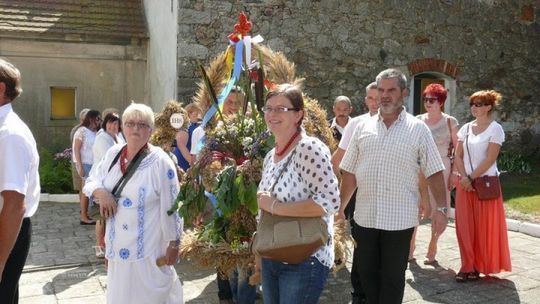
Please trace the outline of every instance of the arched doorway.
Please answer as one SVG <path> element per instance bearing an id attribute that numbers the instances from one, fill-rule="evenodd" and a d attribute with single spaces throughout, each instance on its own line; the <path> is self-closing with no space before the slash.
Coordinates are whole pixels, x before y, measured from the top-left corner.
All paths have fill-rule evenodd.
<path id="1" fill-rule="evenodd" d="M 447 89 L 448 93 L 447 99 L 445 103 L 444 112 L 451 115 L 452 107 L 456 102 L 456 81 L 446 75 L 436 72 L 423 72 L 412 76 L 409 86 L 410 93 L 407 104 L 407 108 L 408 112 L 416 116 L 417 115 L 425 112 L 421 96 L 426 86 L 433 83 L 437 83 L 442 85 Z"/>
<path id="2" fill-rule="evenodd" d="M 445 104 L 444 112 L 452 115 L 452 108 L 455 103 L 456 105 L 456 84 L 457 68 L 453 65 L 444 60 L 430 58 L 415 60 L 407 65 L 410 76 L 409 91 L 409 96 L 406 102 L 406 107 L 408 112 L 414 115 L 417 115 L 425 112 L 421 98 L 421 94 L 427 85 L 434 83 L 438 83 L 444 86 L 448 91 L 448 95 Z"/>

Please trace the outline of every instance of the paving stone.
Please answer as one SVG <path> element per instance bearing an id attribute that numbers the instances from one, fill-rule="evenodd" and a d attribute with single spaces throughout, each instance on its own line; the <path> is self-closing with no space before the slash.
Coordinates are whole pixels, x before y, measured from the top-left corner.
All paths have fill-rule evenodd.
<path id="1" fill-rule="evenodd" d="M 47 202 L 41 204 L 34 218 L 33 241 L 25 269 L 20 281 L 21 299 L 20 303 L 27 304 L 64 304 L 79 303 L 90 304 L 95 303 L 104 304 L 107 278 L 103 260 L 96 259 L 92 247 L 94 243 L 94 226 L 82 226 L 78 224 L 79 208 L 77 204 L 60 204 Z M 474 282 L 460 284 L 455 282 L 454 277 L 460 266 L 459 252 L 453 223 L 439 239 L 437 259 L 440 264 L 433 266 L 422 265 L 431 232 L 430 223 L 424 223 L 418 229 L 416 243 L 416 263 L 410 263 L 405 275 L 406 283 L 403 302 L 408 304 L 421 303 L 484 303 L 489 304 L 538 303 L 540 298 L 540 239 L 519 233 L 509 232 L 513 268 L 513 272 L 500 274 Z M 185 303 L 218 303 L 215 269 L 196 269 L 189 261 L 181 261 L 176 268 L 183 285 Z M 346 261 L 346 268 L 339 271 L 336 275 L 330 274 L 320 302 L 331 304 L 350 303 L 350 277 L 351 261 Z M 49 235 L 55 229 L 60 230 L 55 235 Z M 256 304 L 263 303 L 259 299 Z"/>

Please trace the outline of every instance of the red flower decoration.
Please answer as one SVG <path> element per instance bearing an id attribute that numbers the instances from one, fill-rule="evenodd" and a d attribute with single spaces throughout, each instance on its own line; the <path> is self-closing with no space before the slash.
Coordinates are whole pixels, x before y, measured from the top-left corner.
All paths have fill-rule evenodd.
<path id="1" fill-rule="evenodd" d="M 248 34 L 251 30 L 252 24 L 247 18 L 246 14 L 242 11 L 239 16 L 239 22 L 234 25 L 234 32 L 228 35 L 228 39 L 235 43 L 239 41 L 242 37 L 247 36 Z"/>

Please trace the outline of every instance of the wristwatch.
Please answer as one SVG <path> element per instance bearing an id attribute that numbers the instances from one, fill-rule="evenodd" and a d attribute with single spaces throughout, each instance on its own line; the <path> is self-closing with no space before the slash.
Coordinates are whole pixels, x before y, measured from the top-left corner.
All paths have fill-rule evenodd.
<path id="1" fill-rule="evenodd" d="M 437 211 L 441 212 L 446 216 L 448 213 L 448 208 L 446 207 L 437 207 L 436 210 Z"/>

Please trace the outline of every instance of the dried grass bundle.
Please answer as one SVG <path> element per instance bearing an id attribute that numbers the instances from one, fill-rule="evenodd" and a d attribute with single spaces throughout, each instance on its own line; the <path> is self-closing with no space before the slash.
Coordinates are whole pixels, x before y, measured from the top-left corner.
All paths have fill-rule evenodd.
<path id="1" fill-rule="evenodd" d="M 179 102 L 173 100 L 169 100 L 165 105 L 161 112 L 155 114 L 155 128 L 150 139 L 150 143 L 156 146 L 160 147 L 167 152 L 171 152 L 171 146 L 175 138 L 176 134 L 178 130 L 172 127 L 170 123 L 170 119 L 173 114 L 178 113 L 182 114 L 184 121 L 182 128 L 186 129 L 188 127 L 189 121 L 187 113 Z"/>
<path id="2" fill-rule="evenodd" d="M 334 263 L 333 269 L 332 269 L 334 273 L 337 273 L 338 271 L 346 266 L 346 262 L 352 255 L 351 248 L 356 247 L 356 243 L 352 237 L 349 232 L 350 231 L 348 221 L 343 220 L 339 220 L 334 223 L 334 244 L 335 260 L 338 263 Z"/>

